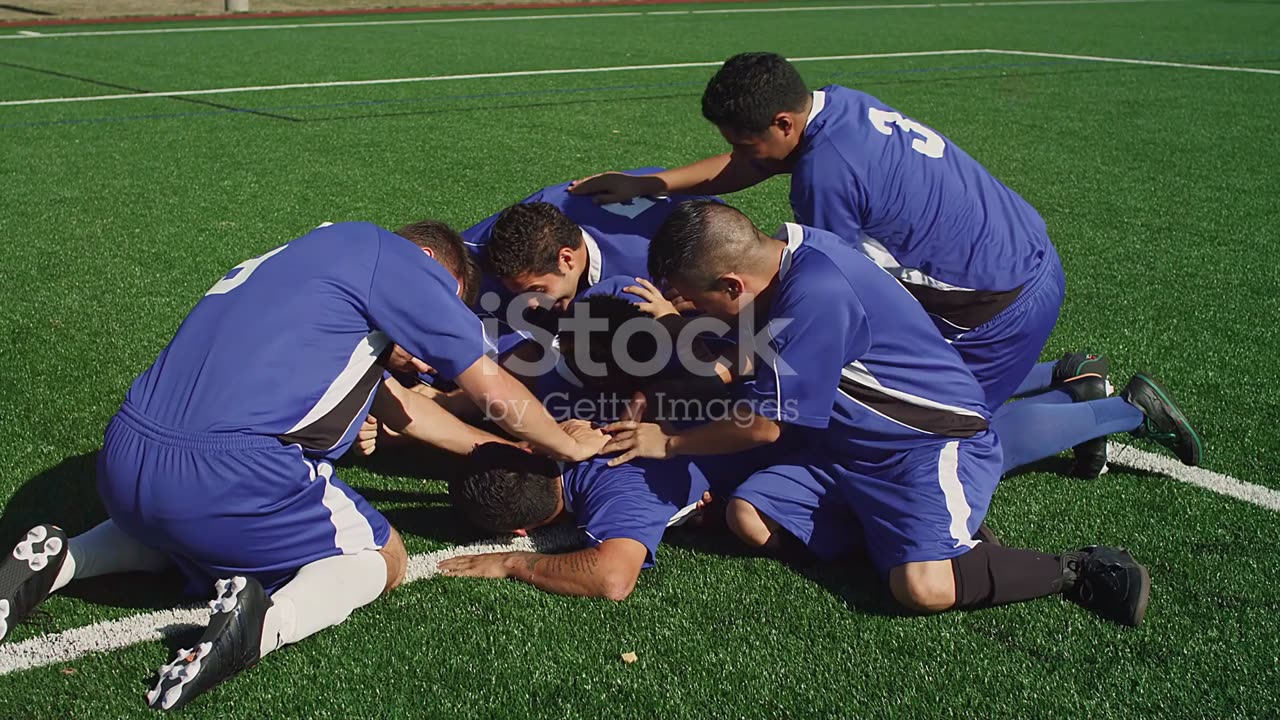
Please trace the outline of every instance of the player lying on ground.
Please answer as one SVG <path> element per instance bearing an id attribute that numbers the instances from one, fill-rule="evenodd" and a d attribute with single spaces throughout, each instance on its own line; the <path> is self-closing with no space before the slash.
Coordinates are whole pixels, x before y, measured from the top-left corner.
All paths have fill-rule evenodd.
<path id="1" fill-rule="evenodd" d="M 439 567 L 448 576 L 515 578 L 546 591 L 560 594 L 624 600 L 632 593 L 641 569 L 652 566 L 663 532 L 693 516 L 708 493 L 735 479 L 732 458 L 703 458 L 699 460 L 642 461 L 612 468 L 603 458 L 561 465 L 504 444 L 480 446 L 469 458 L 465 473 L 450 481 L 450 496 L 455 506 L 475 525 L 491 531 L 523 533 L 547 525 L 571 519 L 585 532 L 588 547 L 563 554 L 515 552 L 462 556 L 443 561 Z"/>
<path id="2" fill-rule="evenodd" d="M 655 424 L 624 421 L 605 428 L 615 436 L 604 451 L 622 451 L 613 464 L 639 457 L 728 454 L 776 442 L 784 432 L 802 438 L 801 449 L 747 480 L 744 486 L 776 487 L 775 475 L 806 491 L 785 500 L 803 509 L 818 508 L 836 492 L 861 522 L 870 559 L 887 577 L 891 593 L 903 606 L 924 612 L 979 608 L 1061 593 L 1122 624 L 1140 624 L 1150 595 L 1147 571 L 1122 550 L 1094 546 L 1056 556 L 972 541 L 1001 475 L 1002 455 L 998 437 L 990 429 L 984 394 L 955 350 L 937 333 L 920 305 L 892 278 L 833 234 L 789 224 L 776 239 L 761 233 L 743 214 L 725 205 L 682 203 L 650 245 L 650 271 L 710 316 L 731 322 L 743 314 L 771 330 L 760 348 L 761 368 L 748 395 L 756 411 L 748 420 L 727 419 L 672 433 Z M 1149 377 L 1136 375 L 1122 398 L 1140 409 L 1130 430 L 1158 432 L 1190 443 L 1192 432 L 1179 411 Z M 767 520 L 805 513 L 778 512 L 760 497 L 754 537 L 768 539 Z M 783 527 L 806 542 L 812 526 Z"/>
<path id="3" fill-rule="evenodd" d="M 1097 364 L 1084 354 L 1073 354 L 1063 363 L 1037 363 L 1059 314 L 1066 284 L 1062 268 L 1043 221 L 1034 208 L 945 136 L 905 116 L 872 96 L 835 84 L 810 92 L 797 70 L 778 54 L 749 52 L 729 59 L 708 83 L 702 98 L 702 112 L 733 148 L 730 152 L 647 177 L 607 173 L 577 182 L 571 192 L 596 195 L 604 203 L 669 192 L 724 194 L 750 187 L 776 174 L 791 174 L 791 203 L 797 223 L 833 232 L 896 277 L 918 300 L 973 373 L 983 391 L 983 407 L 990 414 L 1012 396 L 1028 396 L 1033 403 L 1018 406 L 1017 412 L 1036 413 L 1077 443 L 1075 474 L 1093 478 L 1105 468 L 1107 435 L 1119 424 L 1140 422 L 1136 412 L 1117 418 L 1084 404 L 1071 403 L 1106 398 L 1105 383 L 1080 383 L 1064 390 L 1064 379 L 1097 376 Z M 1189 465 L 1199 464 L 1199 442 L 1180 445 L 1179 458 Z M 1054 454 L 1047 448 L 1029 447 L 1027 457 Z"/>
<path id="4" fill-rule="evenodd" d="M 525 388 L 485 357 L 480 322 L 459 299 L 466 255 L 460 236 L 441 223 L 421 223 L 405 231 L 412 241 L 370 224 L 346 223 L 322 228 L 238 266 L 206 293 L 150 368 L 137 378 L 106 432 L 98 466 L 98 490 L 111 520 L 69 541 L 59 528 L 46 524 L 32 530 L 0 567 L 0 635 L 70 580 L 109 573 L 179 566 L 194 591 L 216 586 L 210 622 L 198 644 L 163 667 L 146 700 L 155 708 L 173 710 L 278 648 L 342 621 L 353 611 L 400 584 L 408 561 L 402 542 L 387 520 L 334 475 L 333 462 L 345 452 L 372 403 L 379 416 L 410 436 L 460 452 L 499 438 L 465 425 L 414 392 L 374 392 L 385 372 L 433 368 L 487 408 L 501 428 L 557 459 L 576 462 L 595 455 L 605 438 L 588 427 L 562 432 Z"/>

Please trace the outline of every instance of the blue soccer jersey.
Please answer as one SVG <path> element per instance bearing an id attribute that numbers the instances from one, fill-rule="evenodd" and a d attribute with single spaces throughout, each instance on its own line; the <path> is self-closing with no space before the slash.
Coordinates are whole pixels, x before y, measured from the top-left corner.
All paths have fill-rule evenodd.
<path id="1" fill-rule="evenodd" d="M 597 458 L 563 467 L 562 474 L 565 506 L 594 546 L 611 539 L 627 538 L 640 542 L 649 550 L 644 567 L 652 566 L 659 542 L 667 528 L 682 523 L 706 491 L 717 493 L 744 479 L 751 471 L 732 456 L 700 457 L 696 463 L 688 459 L 658 460 L 639 459 L 616 467 L 608 467 L 608 458 Z"/>
<path id="2" fill-rule="evenodd" d="M 959 333 L 986 322 L 1015 299 L 1017 290 L 1034 278 L 1051 246 L 1042 217 L 1022 198 L 995 178 L 980 164 L 943 135 L 903 115 L 872 96 L 833 84 L 813 93 L 813 105 L 792 174 L 791 202 L 797 223 L 837 233 L 898 278 L 921 301 L 944 333 Z"/>
<path id="3" fill-rule="evenodd" d="M 971 437 L 988 427 L 983 393 L 955 350 L 939 335 L 921 307 L 897 281 L 834 234 L 787 223 L 778 238 L 788 242 L 781 263 L 776 294 L 769 311 L 766 348 L 756 349 L 761 356 L 757 379 L 745 391 L 760 415 L 817 432 L 825 444 L 839 452 L 898 451 L 936 442 L 941 438 Z"/>
<path id="4" fill-rule="evenodd" d="M 197 303 L 151 367 L 134 380 L 126 402 L 155 424 L 189 433 L 237 432 L 269 436 L 300 445 L 315 456 L 337 457 L 349 446 L 370 404 L 393 342 L 434 367 L 444 378 L 452 378 L 472 365 L 484 351 L 481 323 L 459 298 L 457 280 L 413 243 L 376 226 L 357 222 L 326 226 L 235 267 Z"/>

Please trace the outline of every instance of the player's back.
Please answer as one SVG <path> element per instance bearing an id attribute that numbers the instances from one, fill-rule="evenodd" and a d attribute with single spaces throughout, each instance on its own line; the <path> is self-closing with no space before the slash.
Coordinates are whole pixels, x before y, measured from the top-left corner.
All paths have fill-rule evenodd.
<path id="1" fill-rule="evenodd" d="M 808 295 L 806 302 L 822 304 L 847 301 L 851 294 L 866 323 L 846 349 L 833 415 L 834 436 L 887 448 L 911 447 L 934 436 L 956 432 L 979 431 L 987 426 L 982 391 L 959 355 L 937 331 L 926 313 L 899 282 L 864 256 L 853 250 L 843 238 L 825 231 L 788 224 L 790 261 L 780 281 L 779 303 L 785 305 L 798 295 Z"/>
<path id="2" fill-rule="evenodd" d="M 862 236 L 846 238 L 909 285 L 938 290 L 1011 291 L 1032 279 L 1050 246 L 1043 220 L 1027 202 L 941 133 L 903 116 L 888 105 L 863 92 L 832 85 L 814 93 L 816 109 L 805 132 L 804 146 L 793 170 L 791 201 L 797 222 L 849 236 L 848 217 L 852 214 Z"/>
<path id="3" fill-rule="evenodd" d="M 422 255 L 409 241 L 368 223 L 344 223 L 321 228 L 235 268 L 197 303 L 152 366 L 137 378 L 128 392 L 127 403 L 159 425 L 190 433 L 236 432 L 289 437 L 311 450 L 329 449 L 346 435 L 353 417 L 360 415 L 383 371 L 376 360 L 391 348 L 388 336 L 373 327 L 369 317 L 372 278 L 379 261 L 409 263 Z"/>

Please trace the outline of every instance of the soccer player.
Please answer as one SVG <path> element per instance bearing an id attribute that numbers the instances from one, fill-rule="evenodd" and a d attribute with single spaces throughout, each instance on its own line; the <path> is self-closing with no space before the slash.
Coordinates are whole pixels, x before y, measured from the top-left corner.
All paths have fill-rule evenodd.
<path id="1" fill-rule="evenodd" d="M 454 505 L 473 523 L 489 531 L 520 533 L 571 518 L 584 531 L 589 546 L 569 553 L 508 552 L 454 557 L 439 564 L 444 575 L 464 577 L 513 578 L 557 594 L 624 600 L 632 593 L 641 570 L 653 565 L 659 542 L 667 528 L 685 522 L 722 481 L 733 481 L 732 458 L 702 458 L 700 463 L 686 460 L 638 462 L 613 468 L 601 458 L 563 466 L 507 445 L 483 445 L 469 457 L 467 471 L 450 481 L 449 492 Z"/>
<path id="2" fill-rule="evenodd" d="M 710 316 L 731 321 L 747 313 L 761 330 L 759 372 L 748 397 L 756 407 L 751 419 L 718 421 L 674 433 L 656 424 L 623 421 L 604 428 L 615 436 L 604 452 L 621 451 L 614 464 L 637 457 L 668 458 L 683 455 L 727 454 L 770 444 L 786 430 L 807 439 L 807 448 L 750 477 L 739 490 L 757 485 L 764 492 L 776 486 L 770 475 L 791 479 L 791 486 L 810 490 L 789 500 L 817 505 L 836 492 L 860 520 L 871 560 L 887 577 L 892 595 L 904 606 L 922 612 L 977 608 L 1061 594 L 1115 621 L 1134 626 L 1142 621 L 1149 594 L 1148 572 L 1124 550 L 1095 546 L 1057 556 L 973 541 L 1001 474 L 1001 451 L 980 386 L 954 349 L 938 334 L 918 302 L 893 278 L 831 233 L 788 223 L 776 238 L 761 233 L 743 214 L 728 206 L 694 202 L 680 205 L 650 245 L 650 272 Z M 1192 432 L 1169 396 L 1144 375 L 1137 375 L 1121 396 L 1101 402 L 1134 406 L 1141 418 L 1127 428 L 1137 434 L 1153 431 L 1189 440 Z M 738 533 L 767 538 L 765 517 L 780 523 L 763 501 L 736 519 Z"/>
<path id="3" fill-rule="evenodd" d="M 1076 446 L 1076 474 L 1092 478 L 1102 471 L 1106 462 L 1105 421 L 1089 405 L 1071 406 L 1073 400 L 1094 400 L 1107 396 L 1101 363 L 1084 354 L 1070 354 L 1057 362 L 1036 363 L 1058 317 L 1065 289 L 1063 270 L 1039 213 L 948 138 L 865 93 L 832 84 L 811 93 L 795 68 L 779 55 L 756 52 L 734 56 L 711 78 L 702 98 L 702 114 L 719 129 L 733 151 L 646 177 L 609 173 L 577 182 L 571 192 L 596 195 L 602 203 L 665 192 L 720 194 L 738 191 L 781 173 L 791 174 L 790 199 L 797 223 L 835 233 L 897 278 L 924 307 L 940 332 L 952 343 L 982 387 L 984 408 L 991 413 L 1012 396 L 1030 396 Z M 1199 445 L 1193 442 L 1179 457 L 1189 465 L 1199 464 Z M 1064 386 L 1073 377 L 1098 380 Z"/>
<path id="4" fill-rule="evenodd" d="M 572 436 L 559 429 L 521 385 L 484 356 L 480 322 L 460 301 L 465 255 L 460 236 L 441 223 L 419 223 L 405 238 L 364 222 L 326 226 L 235 267 L 197 303 L 155 362 L 137 378 L 107 429 L 98 467 L 98 489 L 111 520 L 69 541 L 60 529 L 46 524 L 31 530 L 0 568 L 0 635 L 72 579 L 128 570 L 155 570 L 174 563 L 194 588 L 216 586 L 210 622 L 198 644 L 163 667 L 146 700 L 154 708 L 172 710 L 281 647 L 337 623 L 402 581 L 408 559 L 402 542 L 383 516 L 335 476 L 333 462 L 344 453 L 369 409 L 407 435 L 462 453 L 498 438 L 465 425 L 417 394 L 381 382 L 384 370 L 433 370 L 457 382 L 504 429 L 559 460 L 578 461 L 595 455 L 605 440 L 595 431 L 575 426 Z"/>

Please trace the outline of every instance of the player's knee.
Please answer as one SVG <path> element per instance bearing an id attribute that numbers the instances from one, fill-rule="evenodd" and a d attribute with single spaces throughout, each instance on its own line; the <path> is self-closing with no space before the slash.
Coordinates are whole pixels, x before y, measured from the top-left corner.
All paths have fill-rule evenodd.
<path id="1" fill-rule="evenodd" d="M 726 507 L 726 521 L 729 528 L 739 539 L 752 548 L 762 548 L 766 546 L 772 536 L 772 532 L 762 513 L 754 506 L 742 498 L 735 497 L 730 499 Z"/>
<path id="2" fill-rule="evenodd" d="M 925 613 L 934 613 L 946 611 L 955 605 L 955 585 L 950 561 L 938 562 L 914 562 L 893 568 L 890 573 L 890 587 L 895 600 L 912 611 Z"/>
<path id="3" fill-rule="evenodd" d="M 389 540 L 379 551 L 386 563 L 387 569 L 387 579 L 383 592 L 388 592 L 401 585 L 404 580 L 407 571 L 408 555 L 402 539 L 395 529 L 391 527 Z"/>

